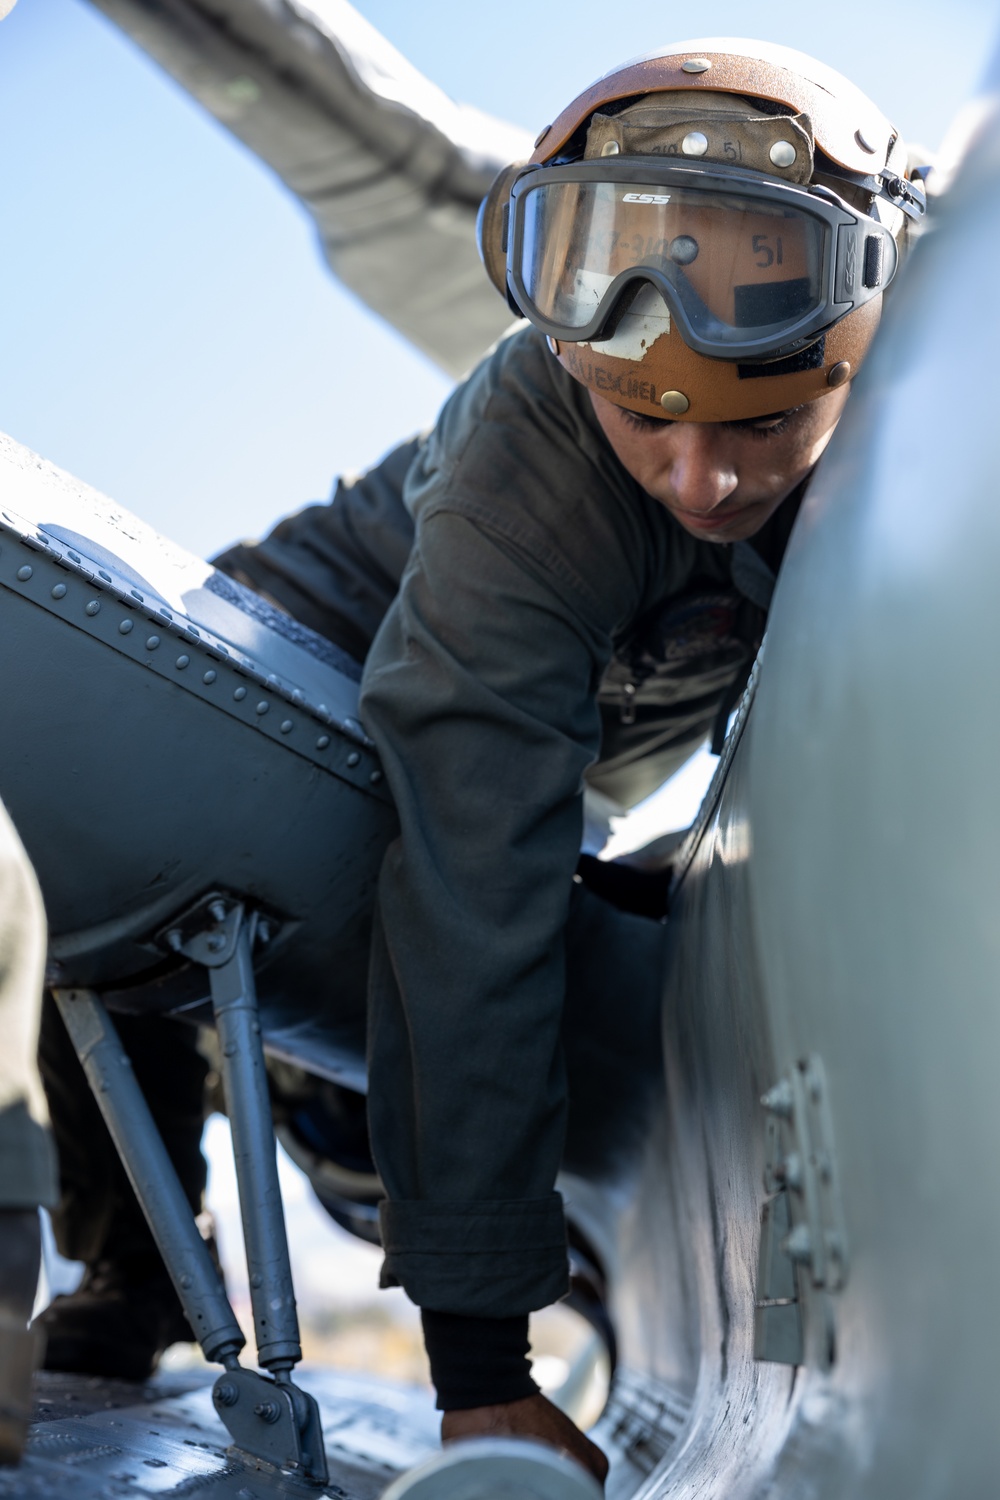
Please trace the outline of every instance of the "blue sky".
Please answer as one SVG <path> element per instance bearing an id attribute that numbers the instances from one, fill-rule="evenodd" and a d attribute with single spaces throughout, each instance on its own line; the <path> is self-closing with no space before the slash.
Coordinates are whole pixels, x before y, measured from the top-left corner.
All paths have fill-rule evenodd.
<path id="1" fill-rule="evenodd" d="M 105 491 L 191 549 L 206 554 L 234 537 L 260 532 L 279 514 L 327 494 L 333 473 L 370 463 L 397 438 L 430 421 L 449 387 L 446 379 L 334 284 L 319 259 L 308 219 L 273 179 L 83 0 L 21 0 L 0 29 L 0 154 L 3 206 L 0 319 L 0 427 Z M 983 70 L 999 10 L 981 0 L 839 3 L 701 4 L 695 20 L 584 0 L 571 7 L 517 0 L 495 7 L 441 0 L 364 0 L 359 8 L 409 59 L 452 95 L 537 131 L 571 96 L 614 63 L 684 34 L 756 34 L 815 53 L 868 91 L 906 134 L 933 146 Z M 368 391 L 389 389 L 392 401 L 370 401 Z"/>

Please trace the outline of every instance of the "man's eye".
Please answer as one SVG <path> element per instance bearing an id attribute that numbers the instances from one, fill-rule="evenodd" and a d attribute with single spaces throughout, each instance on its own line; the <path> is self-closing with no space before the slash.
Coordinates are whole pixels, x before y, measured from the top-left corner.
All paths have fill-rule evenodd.
<path id="1" fill-rule="evenodd" d="M 672 424 L 670 418 L 661 418 L 634 412 L 625 408 L 619 408 L 622 417 L 626 424 L 634 429 L 646 431 L 657 430 Z"/>
<path id="2" fill-rule="evenodd" d="M 784 416 L 779 419 L 765 424 L 755 424 L 751 426 L 750 431 L 757 439 L 764 439 L 778 436 L 787 431 L 789 424 L 789 416 Z"/>

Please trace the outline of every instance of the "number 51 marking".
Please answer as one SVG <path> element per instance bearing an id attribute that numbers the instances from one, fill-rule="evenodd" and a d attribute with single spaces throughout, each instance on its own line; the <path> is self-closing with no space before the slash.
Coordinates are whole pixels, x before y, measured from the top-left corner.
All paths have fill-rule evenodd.
<path id="1" fill-rule="evenodd" d="M 772 249 L 769 240 L 769 236 L 762 234 L 755 234 L 752 238 L 752 251 L 757 258 L 756 265 L 762 269 L 768 268 L 776 262 L 780 266 L 783 262 L 783 248 L 781 236 L 776 237 L 776 251 Z"/>

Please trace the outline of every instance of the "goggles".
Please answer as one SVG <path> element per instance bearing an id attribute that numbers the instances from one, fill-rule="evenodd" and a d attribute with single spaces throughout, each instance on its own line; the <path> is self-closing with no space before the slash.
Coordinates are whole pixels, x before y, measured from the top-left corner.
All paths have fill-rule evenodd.
<path id="1" fill-rule="evenodd" d="M 511 188 L 506 240 L 508 286 L 523 315 L 550 337 L 573 344 L 611 339 L 618 321 L 643 284 L 651 284 L 661 296 L 685 343 L 699 354 L 730 360 L 767 361 L 795 352 L 858 307 L 880 295 L 896 273 L 898 253 L 891 233 L 878 221 L 855 210 L 824 186 L 793 186 L 736 169 L 678 166 L 661 157 L 635 156 L 526 169 Z"/>

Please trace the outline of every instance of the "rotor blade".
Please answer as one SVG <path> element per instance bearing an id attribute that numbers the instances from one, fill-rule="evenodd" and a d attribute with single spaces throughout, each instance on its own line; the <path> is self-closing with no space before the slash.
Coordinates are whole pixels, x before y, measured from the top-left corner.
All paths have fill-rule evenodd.
<path id="1" fill-rule="evenodd" d="M 481 267 L 473 231 L 479 204 L 499 168 L 530 153 L 531 141 L 518 128 L 451 100 L 424 77 L 344 0 L 94 0 L 94 4 L 275 173 L 315 220 L 325 258 L 339 281 L 452 375 L 461 374 L 510 323 L 510 314 Z"/>

